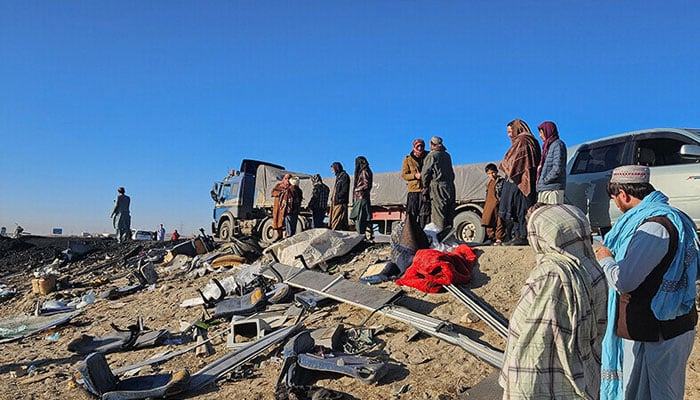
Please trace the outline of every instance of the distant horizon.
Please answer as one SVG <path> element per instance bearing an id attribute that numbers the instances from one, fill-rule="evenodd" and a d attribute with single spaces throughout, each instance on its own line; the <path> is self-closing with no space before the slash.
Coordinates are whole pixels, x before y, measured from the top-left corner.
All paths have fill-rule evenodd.
<path id="1" fill-rule="evenodd" d="M 362 2 L 303 0 L 288 2 L 211 1 L 202 3 L 155 0 L 147 2 L 110 2 L 0 1 L 0 225 L 14 232 L 16 222 L 33 234 L 48 235 L 55 226 L 69 234 L 114 232 L 109 214 L 119 186 L 131 197 L 132 228 L 154 231 L 163 222 L 167 232 L 197 233 L 200 227 L 210 232 L 212 213 L 211 186 L 245 158 L 275 162 L 291 170 L 328 176 L 331 162 L 340 161 L 351 174 L 356 156 L 365 155 L 375 173 L 398 170 L 414 139 L 441 135 L 455 165 L 502 159 L 510 144 L 505 125 L 514 118 L 524 119 L 534 131 L 542 121 L 554 121 L 567 146 L 614 134 L 655 127 L 700 127 L 700 75 L 697 64 L 699 2 L 685 0 L 570 3 L 547 0 L 530 4 L 512 0 L 434 2 L 389 0 Z"/>

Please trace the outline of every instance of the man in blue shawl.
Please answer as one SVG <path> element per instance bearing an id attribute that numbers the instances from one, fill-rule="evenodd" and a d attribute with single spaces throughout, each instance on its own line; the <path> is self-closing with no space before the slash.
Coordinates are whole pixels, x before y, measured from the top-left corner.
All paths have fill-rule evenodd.
<path id="1" fill-rule="evenodd" d="M 695 284 L 700 269 L 696 228 L 691 219 L 681 211 L 669 205 L 667 196 L 656 190 L 649 182 L 650 170 L 645 166 L 632 165 L 615 168 L 606 191 L 623 214 L 605 237 L 604 244 L 596 250 L 597 257 L 605 273 L 610 287 L 608 299 L 608 324 L 602 350 L 601 399 L 682 399 L 684 394 L 686 365 L 693 346 L 697 316 L 695 304 L 696 289 Z"/>

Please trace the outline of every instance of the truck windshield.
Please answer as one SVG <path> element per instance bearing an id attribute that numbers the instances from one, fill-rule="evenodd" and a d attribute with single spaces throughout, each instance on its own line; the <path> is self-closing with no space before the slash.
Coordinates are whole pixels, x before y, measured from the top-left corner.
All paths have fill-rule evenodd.
<path id="1" fill-rule="evenodd" d="M 239 196 L 239 192 L 240 178 L 236 177 L 227 181 L 224 181 L 220 187 L 219 199 L 223 202 L 228 202 L 237 201 Z"/>

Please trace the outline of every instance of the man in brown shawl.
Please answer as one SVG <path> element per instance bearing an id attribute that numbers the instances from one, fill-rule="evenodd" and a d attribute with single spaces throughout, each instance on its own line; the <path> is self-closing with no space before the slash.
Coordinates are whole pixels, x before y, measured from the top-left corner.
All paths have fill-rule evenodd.
<path id="1" fill-rule="evenodd" d="M 525 222 L 525 215 L 528 208 L 536 202 L 536 189 L 535 191 L 537 169 L 540 162 L 541 154 L 539 143 L 531 132 L 529 127 L 523 120 L 516 119 L 507 124 L 507 133 L 511 140 L 511 146 L 506 153 L 500 165 L 500 169 L 506 175 L 499 207 L 499 215 L 508 223 L 512 223 L 512 239 L 505 245 L 527 245 L 527 230 Z"/>
<path id="2" fill-rule="evenodd" d="M 274 199 L 272 212 L 273 224 L 273 228 L 277 233 L 277 239 L 283 238 L 283 232 L 285 231 L 284 220 L 286 213 L 287 206 L 284 195 L 290 185 L 289 180 L 292 174 L 286 173 L 283 178 L 272 190 L 271 194 Z"/>

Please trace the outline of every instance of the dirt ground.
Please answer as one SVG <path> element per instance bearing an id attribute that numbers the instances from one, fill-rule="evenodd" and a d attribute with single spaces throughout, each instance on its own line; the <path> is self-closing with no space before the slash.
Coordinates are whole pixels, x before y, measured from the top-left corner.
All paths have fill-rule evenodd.
<path id="1" fill-rule="evenodd" d="M 184 300 L 197 296 L 196 289 L 203 287 L 212 277 L 223 278 L 227 273 L 216 272 L 197 278 L 187 278 L 184 273 L 166 273 L 159 270 L 160 278 L 154 290 L 143 290 L 114 301 L 99 300 L 68 324 L 16 342 L 0 344 L 0 399 L 87 399 L 92 398 L 71 379 L 82 357 L 67 351 L 67 343 L 82 334 L 100 335 L 112 332 L 110 322 L 125 328 L 141 316 L 148 327 L 154 329 L 168 329 L 173 333 L 180 332 L 180 322 L 194 322 L 202 316 L 202 307 L 182 308 L 178 305 Z M 457 347 L 425 334 L 414 337 L 413 330 L 404 323 L 345 304 L 333 303 L 318 310 L 306 320 L 307 328 L 331 327 L 341 323 L 346 327 L 361 325 L 376 328 L 375 339 L 381 344 L 370 354 L 385 359 L 391 364 L 388 374 L 377 383 L 365 385 L 350 377 L 321 377 L 314 385 L 346 393 L 346 398 L 367 399 L 454 399 L 494 371 L 493 367 Z M 117 264 L 104 266 L 135 250 L 135 243 L 119 245 L 112 239 L 96 239 L 92 245 L 97 249 L 81 260 L 63 266 L 75 287 L 46 295 L 32 294 L 31 281 L 34 270 L 50 263 L 66 245 L 66 239 L 34 238 L 22 243 L 0 238 L 0 283 L 16 288 L 19 295 L 0 303 L 0 318 L 32 313 L 37 302 L 64 296 L 69 298 L 87 293 L 91 289 L 87 283 L 98 269 L 113 276 L 121 274 Z M 518 298 L 521 287 L 535 262 L 530 247 L 477 247 L 478 259 L 470 289 L 507 318 Z M 252 361 L 245 377 L 222 380 L 192 398 L 272 399 L 280 365 L 280 347 L 274 347 Z M 504 349 L 505 341 L 483 322 L 468 313 L 468 309 L 449 293 L 428 294 L 402 287 L 418 311 L 454 323 L 460 332 L 500 350 Z M 384 263 L 389 259 L 389 244 L 376 244 L 344 257 L 334 265 L 351 280 L 355 280 L 369 267 Z M 214 341 L 215 354 L 200 359 L 190 352 L 154 367 L 145 367 L 139 373 L 143 375 L 188 369 L 191 373 L 227 352 L 225 336 Z M 185 345 L 170 345 L 107 355 L 108 364 L 114 369 L 146 359 L 167 349 L 180 349 Z M 700 400 L 700 336 L 696 336 L 694 349 L 687 366 L 686 399 Z M 388 290 L 400 290 L 395 284 L 389 282 L 378 285 Z M 146 249 L 164 247 L 160 242 L 145 242 Z M 117 286 L 126 284 L 126 278 L 110 281 Z M 30 375 L 20 376 L 28 367 L 36 370 Z M 210 335 L 226 328 L 219 326 L 211 328 Z M 59 335 L 57 340 L 46 339 L 55 332 Z"/>

